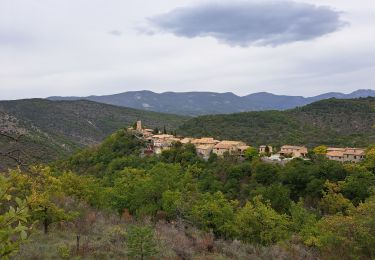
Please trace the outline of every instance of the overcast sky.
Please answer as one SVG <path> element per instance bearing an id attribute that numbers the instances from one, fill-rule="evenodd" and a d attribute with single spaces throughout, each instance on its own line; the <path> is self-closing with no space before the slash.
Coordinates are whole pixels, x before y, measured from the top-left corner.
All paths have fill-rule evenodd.
<path id="1" fill-rule="evenodd" d="M 173 91 L 202 91 L 233 92 L 240 95 L 263 91 L 281 94 L 309 96 L 331 91 L 337 91 L 346 93 L 362 88 L 375 89 L 375 0 L 341 0 L 255 1 L 155 0 L 0 0 L 0 99 L 11 99 L 50 96 L 54 95 L 75 96 L 110 94 L 133 90 L 151 90 L 156 92 Z"/>

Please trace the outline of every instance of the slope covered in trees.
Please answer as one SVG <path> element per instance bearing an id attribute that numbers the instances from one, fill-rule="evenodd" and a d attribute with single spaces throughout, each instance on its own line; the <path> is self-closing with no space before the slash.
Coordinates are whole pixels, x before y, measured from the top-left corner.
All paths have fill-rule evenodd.
<path id="1" fill-rule="evenodd" d="M 152 128 L 157 127 L 161 130 L 165 125 L 168 130 L 176 129 L 186 118 L 179 116 L 150 112 L 127 108 L 97 103 L 89 101 L 51 101 L 40 99 L 31 99 L 27 100 L 7 101 L 0 101 L 0 129 L 15 136 L 22 135 L 22 137 L 17 144 L 12 143 L 10 148 L 8 140 L 0 137 L 0 143 L 2 150 L 19 150 L 31 157 L 28 161 L 47 161 L 72 153 L 75 149 L 90 145 L 97 144 L 114 131 L 131 125 L 137 120 L 141 119 L 145 125 Z M 13 164 L 11 160 L 6 161 L 6 158 L 1 158 L 0 169 Z"/>
<path id="2" fill-rule="evenodd" d="M 43 166 L 33 167 L 22 172 L 18 170 L 3 175 L 0 181 L 1 195 L 0 216 L 16 214 L 27 204 L 28 212 L 20 212 L 20 228 L 13 224 L 2 237 L 0 253 L 11 252 L 16 259 L 72 257 L 78 256 L 86 258 L 124 258 L 129 257 L 182 258 L 245 259 L 252 258 L 269 259 L 282 255 L 287 259 L 297 258 L 312 259 L 372 259 L 375 255 L 374 213 L 375 163 L 375 148 L 369 147 L 366 160 L 360 164 L 344 164 L 326 160 L 322 155 L 311 155 L 311 161 L 296 159 L 283 166 L 263 163 L 256 156 L 243 161 L 229 155 L 219 158 L 211 156 L 207 162 L 198 157 L 193 146 L 176 144 L 173 148 L 156 157 L 140 157 L 140 151 L 145 145 L 128 131 L 120 130 L 107 138 L 101 145 L 78 152 L 67 160 L 54 163 L 49 167 Z M 37 221 L 32 230 L 30 224 Z M 28 243 L 22 243 L 23 239 L 29 239 Z M 4 218 L 0 218 L 0 229 Z"/>
<path id="3" fill-rule="evenodd" d="M 285 144 L 300 144 L 310 146 L 316 146 L 320 144 L 342 146 L 367 146 L 368 144 L 375 143 L 375 98 L 363 98 L 348 100 L 330 99 L 317 102 L 311 104 L 303 107 L 285 111 L 269 111 L 241 113 L 226 115 L 219 115 L 203 116 L 191 119 L 187 121 L 179 128 L 178 132 L 190 136 L 210 136 L 221 139 L 232 139 L 245 141 L 250 144 L 255 145 L 268 144 L 278 146 Z"/>

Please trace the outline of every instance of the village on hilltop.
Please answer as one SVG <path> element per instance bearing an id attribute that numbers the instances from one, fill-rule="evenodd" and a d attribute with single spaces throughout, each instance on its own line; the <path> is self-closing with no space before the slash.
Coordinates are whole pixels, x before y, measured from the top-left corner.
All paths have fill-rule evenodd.
<path id="1" fill-rule="evenodd" d="M 241 141 L 225 140 L 216 140 L 211 137 L 196 138 L 184 137 L 179 137 L 171 134 L 162 133 L 158 130 L 143 128 L 141 121 L 137 121 L 134 127 L 129 127 L 128 130 L 136 133 L 138 137 L 146 141 L 149 145 L 144 151 L 144 155 L 160 154 L 165 150 L 169 150 L 175 144 L 179 142 L 183 145 L 190 144 L 194 145 L 197 153 L 201 157 L 206 160 L 209 158 L 212 153 L 222 157 L 225 153 L 244 158 L 246 151 L 252 147 Z M 282 145 L 279 151 L 276 151 L 271 145 L 262 145 L 258 147 L 257 151 L 264 161 L 279 163 L 284 163 L 295 158 L 300 158 L 308 160 L 308 148 L 304 146 Z M 357 163 L 361 161 L 365 158 L 365 149 L 361 148 L 343 148 L 327 147 L 325 155 L 328 159 L 340 162 L 350 162 Z"/>

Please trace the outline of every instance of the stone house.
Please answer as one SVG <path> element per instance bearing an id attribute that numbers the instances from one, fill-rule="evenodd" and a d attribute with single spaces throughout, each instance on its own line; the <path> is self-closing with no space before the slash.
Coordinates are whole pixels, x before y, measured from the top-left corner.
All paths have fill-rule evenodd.
<path id="1" fill-rule="evenodd" d="M 214 147 L 214 145 L 212 144 L 204 144 L 196 146 L 196 151 L 198 156 L 202 157 L 203 159 L 207 160 L 210 156 Z"/>
<path id="2" fill-rule="evenodd" d="M 173 143 L 178 141 L 180 140 L 176 138 L 175 139 L 173 135 L 163 134 L 159 135 L 156 135 L 152 136 L 152 139 L 154 151 L 155 154 L 159 154 L 164 150 L 170 149 Z"/>
<path id="3" fill-rule="evenodd" d="M 201 138 L 193 139 L 192 138 L 191 143 L 196 146 L 201 145 L 215 145 L 221 141 L 216 140 L 213 138 L 203 137 L 205 138 Z"/>
<path id="4" fill-rule="evenodd" d="M 251 146 L 245 145 L 241 145 L 243 146 L 238 146 L 237 148 L 237 152 L 240 157 L 243 158 L 244 156 L 245 151 Z"/>
<path id="5" fill-rule="evenodd" d="M 283 156 L 290 156 L 298 158 L 301 157 L 306 157 L 308 152 L 307 148 L 303 146 L 297 146 L 285 145 L 281 147 L 279 154 Z"/>
<path id="6" fill-rule="evenodd" d="M 345 149 L 346 148 L 342 148 L 328 147 L 327 150 L 326 157 L 330 160 L 332 160 L 341 162 L 345 161 L 343 160 Z"/>
<path id="7" fill-rule="evenodd" d="M 213 153 L 217 154 L 219 156 L 223 156 L 223 155 L 225 152 L 229 152 L 231 154 L 237 153 L 242 151 L 246 147 L 245 151 L 248 147 L 244 142 L 236 141 L 231 141 L 225 140 L 218 143 L 214 146 Z"/>
<path id="8" fill-rule="evenodd" d="M 346 149 L 343 155 L 344 161 L 345 162 L 352 162 L 357 163 L 361 161 L 365 158 L 365 150 L 360 148 L 346 148 Z"/>
<path id="9" fill-rule="evenodd" d="M 365 150 L 361 148 L 339 148 L 329 147 L 328 149 L 327 147 L 327 152 L 326 156 L 329 160 L 333 160 L 341 162 L 352 162 L 357 163 L 361 161 L 365 158 Z"/>
<path id="10" fill-rule="evenodd" d="M 190 138 L 184 138 L 180 140 L 181 143 L 185 145 L 186 144 L 187 144 L 191 143 L 192 139 Z"/>
<path id="11" fill-rule="evenodd" d="M 273 147 L 268 145 L 262 145 L 260 146 L 259 147 L 258 152 L 261 154 L 263 154 L 267 153 L 267 146 L 268 148 L 268 152 L 271 153 L 273 152 Z"/>

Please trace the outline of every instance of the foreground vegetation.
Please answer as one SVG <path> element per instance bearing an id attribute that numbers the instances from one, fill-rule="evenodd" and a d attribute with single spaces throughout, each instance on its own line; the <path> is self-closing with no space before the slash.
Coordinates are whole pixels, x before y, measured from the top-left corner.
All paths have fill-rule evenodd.
<path id="1" fill-rule="evenodd" d="M 369 148 L 366 160 L 361 164 L 343 164 L 327 160 L 319 154 L 312 155 L 312 161 L 294 160 L 284 166 L 263 163 L 255 156 L 248 156 L 244 162 L 227 154 L 222 159 L 212 155 L 207 162 L 198 157 L 193 146 L 176 144 L 171 150 L 163 152 L 160 157 L 138 157 L 144 144 L 129 133 L 122 130 L 108 137 L 102 145 L 77 153 L 69 159 L 49 166 L 36 166 L 24 171 L 14 170 L 3 174 L 0 180 L 0 254 L 2 258 L 28 259 L 69 258 L 76 257 L 113 259 L 132 258 L 146 259 L 150 257 L 163 258 L 202 259 L 286 258 L 373 259 L 375 255 L 375 197 L 373 192 L 375 185 L 375 148 Z"/>

